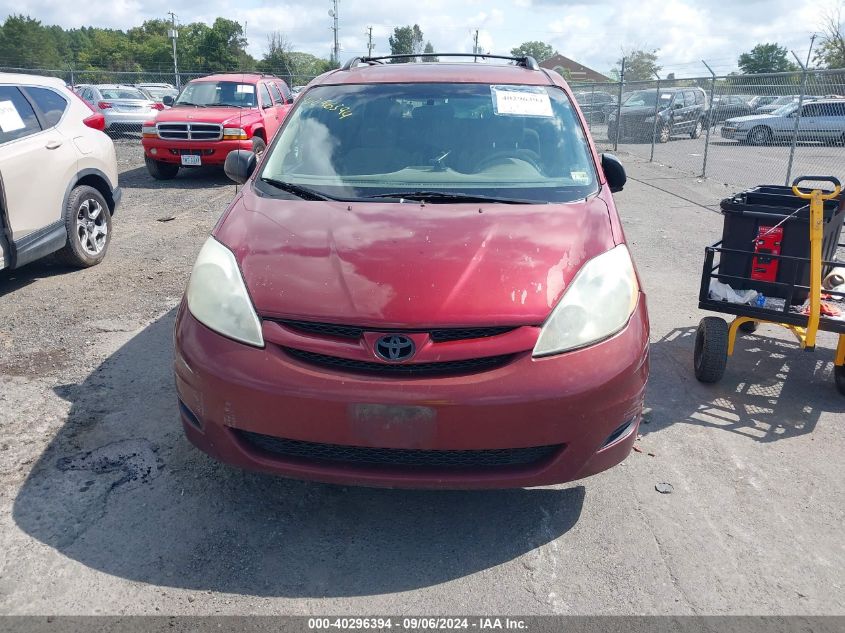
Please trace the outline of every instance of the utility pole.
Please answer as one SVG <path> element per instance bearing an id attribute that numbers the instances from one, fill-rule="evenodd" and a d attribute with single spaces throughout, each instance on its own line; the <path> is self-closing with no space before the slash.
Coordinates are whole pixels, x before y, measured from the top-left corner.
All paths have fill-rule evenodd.
<path id="1" fill-rule="evenodd" d="M 372 38 L 372 26 L 368 27 L 368 57 L 372 56 L 373 45 Z"/>
<path id="2" fill-rule="evenodd" d="M 479 52 L 478 41 L 479 35 L 479 31 L 477 28 L 475 32 L 474 43 L 474 47 L 473 51 L 474 55 L 478 53 Z M 474 62 L 477 62 L 477 57 L 474 56 Z"/>
<path id="3" fill-rule="evenodd" d="M 339 20 L 338 13 L 338 0 L 333 0 L 333 9 L 329 9 L 329 14 L 333 19 L 333 26 L 331 27 L 333 31 L 333 41 L 334 39 L 332 54 L 332 60 L 335 65 L 339 63 L 339 46 L 338 35 L 339 31 L 338 20 Z"/>
<path id="4" fill-rule="evenodd" d="M 171 11 L 167 13 L 171 18 L 171 28 L 169 34 L 172 41 L 172 49 L 174 69 L 175 84 L 176 90 L 181 90 L 179 74 L 178 72 L 176 39 L 178 38 L 178 33 L 175 21 L 177 16 Z"/>

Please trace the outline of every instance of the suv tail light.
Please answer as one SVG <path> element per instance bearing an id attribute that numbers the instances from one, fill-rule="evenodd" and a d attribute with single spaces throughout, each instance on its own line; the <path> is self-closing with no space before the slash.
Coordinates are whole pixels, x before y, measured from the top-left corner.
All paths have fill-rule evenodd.
<path id="1" fill-rule="evenodd" d="M 111 104 L 105 101 L 99 101 L 97 105 L 99 109 L 103 110 L 104 109 L 108 109 L 113 107 Z"/>
<path id="2" fill-rule="evenodd" d="M 164 110 L 164 104 L 162 103 L 153 103 L 152 105 L 151 103 L 151 108 L 157 110 L 161 111 Z"/>
<path id="3" fill-rule="evenodd" d="M 71 90 L 71 94 L 75 97 L 89 109 L 92 114 L 84 119 L 83 119 L 82 123 L 89 127 L 104 132 L 106 123 L 104 115 L 98 112 L 78 94 L 75 91 Z"/>

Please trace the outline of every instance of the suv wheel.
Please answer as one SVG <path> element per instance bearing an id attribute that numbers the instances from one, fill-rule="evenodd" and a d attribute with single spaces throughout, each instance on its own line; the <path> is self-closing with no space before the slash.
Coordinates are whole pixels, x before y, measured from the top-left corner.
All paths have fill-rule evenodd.
<path id="1" fill-rule="evenodd" d="M 150 175 L 157 180 L 167 180 L 175 178 L 179 170 L 179 165 L 155 160 L 145 156 L 145 164 Z"/>
<path id="2" fill-rule="evenodd" d="M 98 264 L 105 256 L 111 238 L 111 212 L 102 194 L 91 186 L 83 185 L 72 190 L 65 209 L 65 224 L 67 235 L 67 243 L 57 254 L 60 260 L 71 266 L 83 268 Z"/>
<path id="3" fill-rule="evenodd" d="M 671 138 L 671 128 L 670 124 L 664 123 L 658 129 L 656 137 L 656 141 L 660 143 L 668 143 Z"/>
<path id="4" fill-rule="evenodd" d="M 266 148 L 266 144 L 262 138 L 257 136 L 253 136 L 252 141 L 253 152 L 258 158 L 264 152 Z"/>
<path id="5" fill-rule="evenodd" d="M 703 128 L 703 124 L 701 119 L 697 119 L 694 129 L 690 133 L 690 137 L 693 139 L 697 139 L 701 137 Z"/>

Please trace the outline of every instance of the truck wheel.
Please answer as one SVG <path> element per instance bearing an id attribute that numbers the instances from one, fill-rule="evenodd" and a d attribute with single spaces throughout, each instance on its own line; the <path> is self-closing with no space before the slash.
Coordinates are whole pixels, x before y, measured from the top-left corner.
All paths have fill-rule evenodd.
<path id="1" fill-rule="evenodd" d="M 266 148 L 266 144 L 262 138 L 257 136 L 253 136 L 252 141 L 253 153 L 258 157 L 264 152 Z"/>
<path id="2" fill-rule="evenodd" d="M 111 236 L 111 212 L 102 194 L 92 186 L 82 185 L 72 190 L 65 208 L 64 217 L 67 236 L 67 243 L 57 254 L 58 259 L 69 266 L 84 268 L 98 264 L 105 257 Z"/>
<path id="3" fill-rule="evenodd" d="M 722 378 L 726 368 L 728 344 L 728 325 L 725 320 L 718 317 L 706 317 L 701 320 L 696 333 L 694 356 L 694 369 L 696 378 L 701 382 L 708 383 L 716 383 Z"/>
<path id="4" fill-rule="evenodd" d="M 703 123 L 701 119 L 698 119 L 695 126 L 691 132 L 689 136 L 693 139 L 697 139 L 701 137 L 703 128 Z"/>
<path id="5" fill-rule="evenodd" d="M 150 175 L 157 180 L 169 180 L 175 178 L 179 170 L 179 165 L 155 160 L 145 156 L 145 164 Z"/>

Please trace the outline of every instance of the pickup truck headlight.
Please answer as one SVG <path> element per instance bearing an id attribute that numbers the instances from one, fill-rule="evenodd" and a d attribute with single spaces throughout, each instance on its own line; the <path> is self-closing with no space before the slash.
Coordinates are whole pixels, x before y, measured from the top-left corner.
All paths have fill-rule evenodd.
<path id="1" fill-rule="evenodd" d="M 142 125 L 142 137 L 158 138 L 157 126 L 153 125 Z"/>
<path id="2" fill-rule="evenodd" d="M 246 140 L 249 138 L 245 130 L 238 128 L 224 128 L 223 133 L 223 138 L 227 140 Z"/>
<path id="3" fill-rule="evenodd" d="M 533 351 L 533 357 L 547 356 L 587 346 L 612 336 L 627 324 L 637 304 L 639 289 L 631 257 L 626 245 L 620 245 L 586 262 L 576 276 L 542 327 L 540 335 Z"/>
<path id="4" fill-rule="evenodd" d="M 214 238 L 210 236 L 204 244 L 194 264 L 187 288 L 187 301 L 189 310 L 196 319 L 211 329 L 225 336 L 244 343 L 258 347 L 264 347 L 261 323 L 255 311 L 233 253 Z"/>

